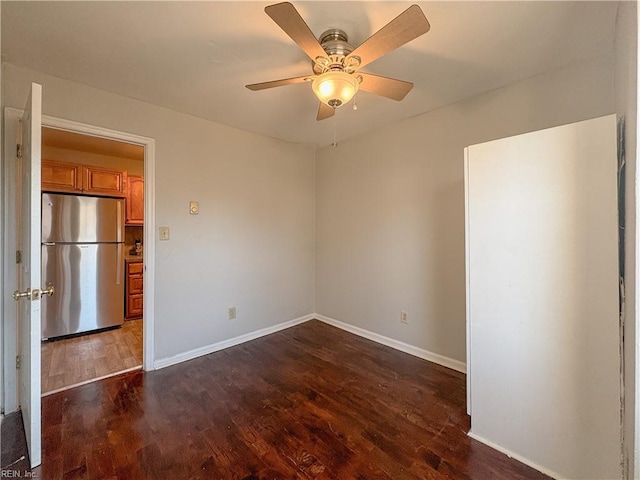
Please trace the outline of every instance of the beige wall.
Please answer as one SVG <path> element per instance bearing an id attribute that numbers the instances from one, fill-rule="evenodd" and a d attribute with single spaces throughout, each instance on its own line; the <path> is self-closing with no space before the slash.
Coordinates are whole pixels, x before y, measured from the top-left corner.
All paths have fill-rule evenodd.
<path id="1" fill-rule="evenodd" d="M 316 312 L 329 317 L 458 361 L 465 361 L 465 302 L 463 148 L 468 145 L 608 114 L 615 112 L 613 62 L 610 57 L 577 64 L 532 78 L 362 136 L 341 143 L 337 148 L 327 147 L 318 152 L 316 171 Z M 400 323 L 400 310 L 409 311 L 409 324 Z"/>
<path id="2" fill-rule="evenodd" d="M 314 153 L 312 149 L 242 131 L 92 88 L 5 64 L 4 68 L 3 105 L 22 108 L 31 80 L 43 85 L 44 114 L 153 138 L 156 150 L 155 206 L 157 226 L 170 226 L 170 241 L 156 241 L 155 264 L 155 349 L 157 359 L 166 358 L 312 313 L 314 290 Z M 200 215 L 188 214 L 189 200 L 200 201 Z M 229 306 L 237 307 L 237 320 L 226 319 Z"/>
<path id="3" fill-rule="evenodd" d="M 463 362 L 465 357 L 462 149 L 471 144 L 614 112 L 613 60 L 597 59 L 554 71 L 403 122 L 388 129 L 343 142 L 336 148 L 320 149 L 315 174 L 313 149 L 252 134 L 5 64 L 4 105 L 20 107 L 31 79 L 43 84 L 45 114 L 156 138 L 156 224 L 172 228 L 170 242 L 157 242 L 156 263 L 157 358 L 166 357 L 313 312 L 315 279 L 316 312 Z M 204 278 L 209 286 L 206 302 L 191 297 Z M 200 200 L 202 213 L 196 217 L 186 214 L 189 200 Z M 225 320 L 227 306 L 238 306 L 239 322 Z M 316 274 L 314 280 L 314 184 L 316 190 Z M 400 309 L 409 310 L 409 325 L 399 323 Z"/>

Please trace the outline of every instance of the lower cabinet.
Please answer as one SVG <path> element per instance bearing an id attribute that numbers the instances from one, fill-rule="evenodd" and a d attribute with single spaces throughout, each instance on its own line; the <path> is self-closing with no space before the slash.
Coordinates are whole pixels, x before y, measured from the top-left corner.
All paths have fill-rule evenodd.
<path id="1" fill-rule="evenodd" d="M 128 262 L 126 265 L 127 270 L 126 283 L 126 318 L 128 319 L 141 318 L 143 314 L 143 264 L 141 260 L 140 262 Z"/>

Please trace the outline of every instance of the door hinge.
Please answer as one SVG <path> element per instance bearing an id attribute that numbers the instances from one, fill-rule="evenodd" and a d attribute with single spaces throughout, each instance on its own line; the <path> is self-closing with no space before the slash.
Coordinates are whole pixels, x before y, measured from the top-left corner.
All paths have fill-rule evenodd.
<path id="1" fill-rule="evenodd" d="M 22 157 L 22 146 L 21 144 L 17 144 L 17 158 L 21 159 Z"/>
<path id="2" fill-rule="evenodd" d="M 21 367 L 21 356 L 19 355 L 17 356 L 16 357 L 16 368 L 18 371 Z"/>
<path id="3" fill-rule="evenodd" d="M 17 250 L 16 253 L 16 264 L 18 264 L 22 263 L 22 252 L 19 250 Z"/>

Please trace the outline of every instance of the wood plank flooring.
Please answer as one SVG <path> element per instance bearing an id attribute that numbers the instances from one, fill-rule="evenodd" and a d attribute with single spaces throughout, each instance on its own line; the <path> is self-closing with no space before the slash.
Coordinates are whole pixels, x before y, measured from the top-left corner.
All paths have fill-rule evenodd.
<path id="1" fill-rule="evenodd" d="M 374 479 L 379 480 L 444 479 L 540 479 L 548 477 L 468 437 L 469 418 L 465 413 L 465 376 L 459 373 L 353 335 L 315 320 L 247 343 L 154 372 L 133 372 L 43 397 L 43 465 L 31 473 L 42 479 L 241 479 L 245 480 L 302 479 Z"/>
<path id="2" fill-rule="evenodd" d="M 29 469 L 28 453 L 26 447 L 26 440 L 20 412 L 14 412 L 1 419 L 0 428 L 0 478 L 25 478 Z M 11 475 L 15 472 L 19 472 L 19 474 Z"/>
<path id="3" fill-rule="evenodd" d="M 142 335 L 142 319 L 125 321 L 121 328 L 59 340 L 43 342 L 41 352 L 41 385 L 43 394 L 55 391 L 136 367 L 141 367 L 143 346 Z"/>

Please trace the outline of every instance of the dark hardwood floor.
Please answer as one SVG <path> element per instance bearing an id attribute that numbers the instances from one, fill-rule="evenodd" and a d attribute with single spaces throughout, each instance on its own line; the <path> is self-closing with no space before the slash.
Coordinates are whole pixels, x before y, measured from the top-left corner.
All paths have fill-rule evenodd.
<path id="1" fill-rule="evenodd" d="M 363 339 L 317 321 L 312 321 L 247 343 L 154 372 L 133 372 L 43 397 L 43 465 L 31 473 L 42 479 L 243 479 L 441 479 L 540 479 L 546 476 L 468 437 L 469 419 L 465 413 L 465 375 Z"/>
<path id="2" fill-rule="evenodd" d="M 22 424 L 22 417 L 20 412 L 14 412 L 3 418 L 0 427 L 0 478 L 10 478 L 15 471 L 16 473 L 12 478 L 22 478 L 26 477 L 29 470 L 29 462 L 25 434 Z"/>

